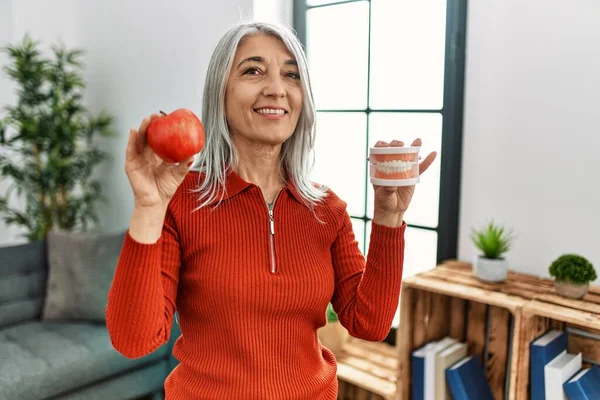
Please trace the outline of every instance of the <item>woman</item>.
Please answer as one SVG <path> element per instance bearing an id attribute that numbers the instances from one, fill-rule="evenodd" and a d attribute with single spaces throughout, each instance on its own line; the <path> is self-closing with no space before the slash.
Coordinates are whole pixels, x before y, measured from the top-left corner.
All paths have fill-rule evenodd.
<path id="1" fill-rule="evenodd" d="M 337 398 L 336 359 L 318 340 L 317 330 L 326 324 L 326 306 L 331 302 L 341 322 L 354 337 L 381 342 L 389 331 L 398 304 L 403 262 L 405 224 L 402 220 L 415 187 L 375 188 L 375 205 L 368 261 L 364 260 L 354 236 L 346 205 L 332 190 L 309 181 L 309 155 L 314 143 L 315 113 L 306 61 L 300 43 L 289 29 L 269 24 L 243 23 L 231 28 L 218 43 L 210 63 L 205 86 L 202 119 L 206 129 L 206 145 L 195 160 L 171 166 L 159 160 L 143 139 L 150 120 L 159 116 L 146 117 L 137 130 L 131 130 L 126 157 L 126 170 L 133 192 L 135 205 L 108 299 L 107 325 L 114 348 L 129 358 L 143 357 L 169 340 L 174 314 L 177 310 L 182 334 L 177 340 L 172 353 L 180 362 L 165 381 L 166 400 L 219 399 L 261 399 L 332 400 Z M 432 152 L 420 165 L 424 172 L 436 156 Z"/>

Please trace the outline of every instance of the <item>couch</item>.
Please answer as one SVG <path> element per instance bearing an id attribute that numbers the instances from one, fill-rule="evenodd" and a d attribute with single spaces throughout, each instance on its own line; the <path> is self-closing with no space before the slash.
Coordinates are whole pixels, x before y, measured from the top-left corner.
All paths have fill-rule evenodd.
<path id="1" fill-rule="evenodd" d="M 130 359 L 122 355 L 113 348 L 105 323 L 73 320 L 51 321 L 42 319 L 48 284 L 48 239 L 24 244 L 0 247 L 0 400 L 36 400 L 41 399 L 64 400 L 120 400 L 141 398 L 164 399 L 164 381 L 178 362 L 172 355 L 173 344 L 181 334 L 175 317 L 170 340 L 154 352 L 138 359 Z"/>

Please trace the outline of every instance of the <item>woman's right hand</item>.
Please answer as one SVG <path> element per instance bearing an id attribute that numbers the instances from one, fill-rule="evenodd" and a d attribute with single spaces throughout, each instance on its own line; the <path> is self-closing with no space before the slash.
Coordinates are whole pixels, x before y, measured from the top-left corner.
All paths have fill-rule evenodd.
<path id="1" fill-rule="evenodd" d="M 146 139 L 146 130 L 151 120 L 160 117 L 158 113 L 151 116 L 144 118 L 138 129 L 131 129 L 127 146 L 125 168 L 134 196 L 134 203 L 136 208 L 150 208 L 161 207 L 166 208 L 170 200 L 184 179 L 192 164 L 194 156 L 178 164 L 164 162 L 151 148 Z"/>

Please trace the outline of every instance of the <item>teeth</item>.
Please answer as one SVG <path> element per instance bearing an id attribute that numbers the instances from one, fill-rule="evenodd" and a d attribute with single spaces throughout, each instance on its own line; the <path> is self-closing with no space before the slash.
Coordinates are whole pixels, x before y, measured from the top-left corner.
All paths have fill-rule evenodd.
<path id="1" fill-rule="evenodd" d="M 376 169 L 384 173 L 406 172 L 412 169 L 413 163 L 409 161 L 395 160 L 391 161 L 387 161 L 376 164 Z"/>
<path id="2" fill-rule="evenodd" d="M 280 109 L 258 109 L 257 112 L 263 114 L 275 114 L 282 115 L 286 112 L 284 110 Z"/>

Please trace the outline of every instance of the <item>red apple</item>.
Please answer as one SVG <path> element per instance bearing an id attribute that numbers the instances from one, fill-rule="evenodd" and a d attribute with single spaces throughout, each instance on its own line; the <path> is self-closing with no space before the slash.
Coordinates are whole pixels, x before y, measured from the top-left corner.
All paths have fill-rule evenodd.
<path id="1" fill-rule="evenodd" d="M 200 120 L 191 110 L 181 108 L 167 115 L 161 111 L 162 115 L 152 120 L 147 129 L 147 139 L 150 146 L 154 152 L 166 162 L 176 163 L 181 162 L 191 157 L 201 151 L 205 142 L 205 133 L 203 124 Z"/>

